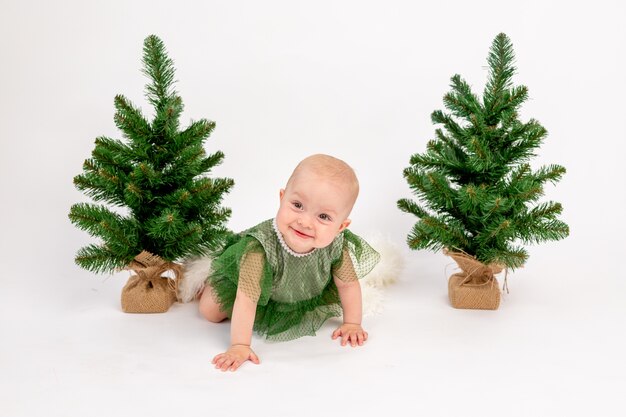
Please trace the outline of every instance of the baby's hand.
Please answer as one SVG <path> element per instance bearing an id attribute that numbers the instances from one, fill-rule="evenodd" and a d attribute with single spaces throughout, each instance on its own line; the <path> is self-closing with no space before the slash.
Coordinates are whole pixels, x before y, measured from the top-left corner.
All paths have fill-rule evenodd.
<path id="1" fill-rule="evenodd" d="M 215 364 L 215 368 L 224 371 L 228 370 L 233 371 L 237 370 L 239 366 L 248 360 L 256 364 L 260 363 L 258 356 L 253 352 L 249 345 L 236 344 L 231 346 L 225 353 L 218 354 L 213 358 L 212 363 Z"/>
<path id="2" fill-rule="evenodd" d="M 341 336 L 341 345 L 345 346 L 349 341 L 352 347 L 357 345 L 362 346 L 368 337 L 368 333 L 364 331 L 360 324 L 343 323 L 339 328 L 334 331 L 332 335 L 332 339 L 336 339 Z"/>

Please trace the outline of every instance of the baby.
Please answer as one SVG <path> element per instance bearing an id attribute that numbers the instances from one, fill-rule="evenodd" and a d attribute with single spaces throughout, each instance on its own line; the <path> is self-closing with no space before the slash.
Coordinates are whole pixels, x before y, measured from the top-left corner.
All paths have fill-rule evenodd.
<path id="1" fill-rule="evenodd" d="M 315 333 L 328 318 L 343 315 L 343 324 L 332 333 L 332 339 L 341 338 L 341 345 L 361 346 L 367 340 L 368 334 L 361 325 L 362 313 L 361 289 L 358 279 L 369 273 L 379 260 L 379 255 L 363 240 L 346 229 L 351 223 L 349 216 L 359 192 L 359 185 L 354 170 L 344 162 L 331 156 L 318 154 L 306 158 L 295 168 L 284 189 L 280 189 L 280 205 L 276 217 L 232 237 L 212 262 L 212 270 L 200 299 L 199 310 L 207 320 L 216 323 L 231 318 L 231 344 L 228 350 L 215 356 L 212 361 L 217 369 L 234 371 L 247 360 L 259 364 L 259 358 L 251 348 L 252 330 L 272 340 L 288 340 Z"/>

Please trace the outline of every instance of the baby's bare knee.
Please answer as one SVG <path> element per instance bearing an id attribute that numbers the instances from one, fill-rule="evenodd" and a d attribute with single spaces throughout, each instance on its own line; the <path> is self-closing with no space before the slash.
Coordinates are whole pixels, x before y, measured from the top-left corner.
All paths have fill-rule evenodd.
<path id="1" fill-rule="evenodd" d="M 212 300 L 201 299 L 199 306 L 199 311 L 203 317 L 209 321 L 214 323 L 218 323 L 222 321 L 227 318 L 227 315 L 219 309 L 219 305 Z"/>
<path id="2" fill-rule="evenodd" d="M 204 318 L 211 322 L 216 323 L 223 321 L 226 317 L 223 313 L 219 311 L 215 311 L 215 309 L 211 309 L 205 308 L 200 307 L 200 312 Z"/>

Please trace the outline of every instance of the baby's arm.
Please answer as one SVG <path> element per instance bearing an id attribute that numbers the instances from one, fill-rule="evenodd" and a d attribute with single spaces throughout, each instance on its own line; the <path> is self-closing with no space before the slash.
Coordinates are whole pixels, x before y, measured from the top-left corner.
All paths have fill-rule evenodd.
<path id="1" fill-rule="evenodd" d="M 224 371 L 229 370 L 234 371 L 246 361 L 249 360 L 256 364 L 260 363 L 258 356 L 250 348 L 257 303 L 260 293 L 260 281 L 264 257 L 261 253 L 249 253 L 242 261 L 236 298 L 233 307 L 231 326 L 231 346 L 227 351 L 215 356 L 212 362 L 215 367 Z"/>
<path id="2" fill-rule="evenodd" d="M 249 360 L 256 364 L 260 363 L 258 356 L 251 350 L 251 339 L 253 326 L 256 310 L 256 302 L 251 299 L 240 289 L 238 289 L 235 302 L 233 308 L 231 330 L 231 346 L 226 352 L 216 355 L 213 360 L 215 367 L 224 371 L 228 370 L 235 371 L 240 365 Z"/>
<path id="3" fill-rule="evenodd" d="M 368 339 L 368 333 L 364 331 L 361 325 L 362 317 L 362 303 L 361 288 L 353 266 L 352 262 L 348 253 L 344 251 L 342 262 L 341 266 L 333 273 L 334 281 L 337 287 L 343 311 L 343 324 L 333 332 L 332 337 L 334 340 L 341 336 L 341 345 L 344 346 L 349 342 L 353 347 L 357 345 L 361 346 Z"/>

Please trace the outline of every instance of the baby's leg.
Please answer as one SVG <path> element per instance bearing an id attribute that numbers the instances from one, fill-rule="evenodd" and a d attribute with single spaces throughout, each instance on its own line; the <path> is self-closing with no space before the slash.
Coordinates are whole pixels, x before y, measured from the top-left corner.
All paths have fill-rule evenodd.
<path id="1" fill-rule="evenodd" d="M 211 287 L 207 284 L 204 289 L 199 302 L 199 310 L 203 317 L 205 317 L 208 321 L 218 323 L 222 321 L 228 317 L 226 313 L 220 310 L 220 305 L 217 303 L 215 295 L 214 295 Z"/>

